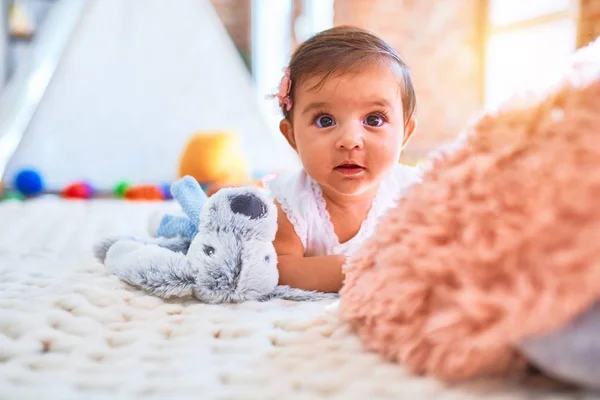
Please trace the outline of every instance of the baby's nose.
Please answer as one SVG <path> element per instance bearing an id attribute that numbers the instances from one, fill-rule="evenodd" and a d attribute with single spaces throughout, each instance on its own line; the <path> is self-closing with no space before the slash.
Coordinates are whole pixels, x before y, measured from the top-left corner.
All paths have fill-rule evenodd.
<path id="1" fill-rule="evenodd" d="M 232 212 L 250 217 L 250 219 L 257 219 L 261 218 L 265 216 L 267 212 L 267 207 L 261 199 L 256 196 L 252 194 L 240 194 L 230 198 L 230 205 Z"/>
<path id="2" fill-rule="evenodd" d="M 353 150 L 354 149 L 363 147 L 363 136 L 362 127 L 350 126 L 341 132 L 341 135 L 337 141 L 336 146 L 339 149 Z"/>

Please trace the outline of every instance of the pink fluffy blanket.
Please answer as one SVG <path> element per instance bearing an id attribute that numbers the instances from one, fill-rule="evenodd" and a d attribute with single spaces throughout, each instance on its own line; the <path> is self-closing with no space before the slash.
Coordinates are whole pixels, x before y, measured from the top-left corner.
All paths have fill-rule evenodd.
<path id="1" fill-rule="evenodd" d="M 558 83 L 541 96 L 523 103 L 510 102 L 496 111 L 487 113 L 472 126 L 463 145 L 458 149 L 435 160 L 421 183 L 411 188 L 397 206 L 380 224 L 375 234 L 348 264 L 340 305 L 341 317 L 352 325 L 367 347 L 405 365 L 414 373 L 429 374 L 450 380 L 515 371 L 524 365 L 523 358 L 516 348 L 521 340 L 557 329 L 587 308 L 600 297 L 600 48 L 599 42 L 576 54 L 571 67 Z"/>

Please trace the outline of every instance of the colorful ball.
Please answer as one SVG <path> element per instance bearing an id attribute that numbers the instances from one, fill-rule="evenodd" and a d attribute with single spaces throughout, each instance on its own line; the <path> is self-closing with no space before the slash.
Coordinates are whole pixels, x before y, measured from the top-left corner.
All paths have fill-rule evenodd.
<path id="1" fill-rule="evenodd" d="M 44 184 L 43 179 L 40 173 L 35 170 L 31 169 L 24 169 L 19 172 L 16 176 L 14 180 L 14 188 L 18 191 L 25 196 L 34 196 L 38 195 L 43 192 L 44 188 Z"/>
<path id="2" fill-rule="evenodd" d="M 76 182 L 67 186 L 61 193 L 62 197 L 70 199 L 90 199 L 93 195 L 93 190 L 90 184 L 83 182 Z"/>
<path id="3" fill-rule="evenodd" d="M 250 180 L 250 172 L 248 163 L 238 134 L 234 132 L 222 131 L 211 132 L 205 131 L 194 134 L 185 145 L 179 160 L 178 177 L 189 175 L 193 177 L 199 182 L 208 182 L 222 184 L 240 185 Z"/>
<path id="4" fill-rule="evenodd" d="M 132 186 L 127 189 L 124 196 L 126 200 L 147 201 L 160 201 L 164 199 L 162 191 L 159 187 L 152 185 L 135 185 L 137 186 Z"/>
<path id="5" fill-rule="evenodd" d="M 20 193 L 17 191 L 9 190 L 5 190 L 0 197 L 0 200 L 5 201 L 20 201 L 24 200 L 24 196 Z"/>
<path id="6" fill-rule="evenodd" d="M 89 197 L 87 198 L 91 198 L 95 195 L 96 191 L 94 187 L 88 182 L 82 182 L 83 186 L 85 187 L 89 194 Z"/>
<path id="7" fill-rule="evenodd" d="M 129 182 L 125 181 L 119 181 L 115 186 L 114 190 L 113 191 L 114 195 L 118 198 L 124 198 L 127 191 L 132 185 Z"/>
<path id="8" fill-rule="evenodd" d="M 167 200 L 173 199 L 173 197 L 171 191 L 171 184 L 162 184 L 160 188 L 163 194 L 163 198 Z"/>

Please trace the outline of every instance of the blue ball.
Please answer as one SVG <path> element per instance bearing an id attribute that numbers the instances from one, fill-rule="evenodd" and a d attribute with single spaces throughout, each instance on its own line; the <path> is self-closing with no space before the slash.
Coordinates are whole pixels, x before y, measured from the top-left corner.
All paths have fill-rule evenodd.
<path id="1" fill-rule="evenodd" d="M 164 184 L 160 186 L 160 188 L 163 194 L 163 198 L 166 200 L 174 199 L 171 193 L 171 184 Z"/>
<path id="2" fill-rule="evenodd" d="M 44 184 L 43 180 L 41 176 L 37 171 L 30 169 L 24 169 L 19 172 L 16 176 L 14 180 L 14 188 L 22 194 L 26 196 L 34 196 L 39 194 L 43 192 L 44 188 Z"/>

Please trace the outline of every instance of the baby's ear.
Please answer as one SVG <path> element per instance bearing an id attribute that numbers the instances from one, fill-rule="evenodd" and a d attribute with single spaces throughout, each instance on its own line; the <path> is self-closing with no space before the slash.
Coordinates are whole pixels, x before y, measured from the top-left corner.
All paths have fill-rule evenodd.
<path id="1" fill-rule="evenodd" d="M 403 140 L 402 143 L 402 148 L 404 149 L 407 145 L 415 132 L 417 127 L 417 121 L 415 117 L 414 116 L 410 118 L 410 120 L 405 123 Z"/>
<path id="2" fill-rule="evenodd" d="M 295 150 L 297 150 L 293 128 L 291 121 L 287 119 L 282 119 L 279 126 L 280 130 L 280 131 L 286 139 L 290 146 Z"/>

